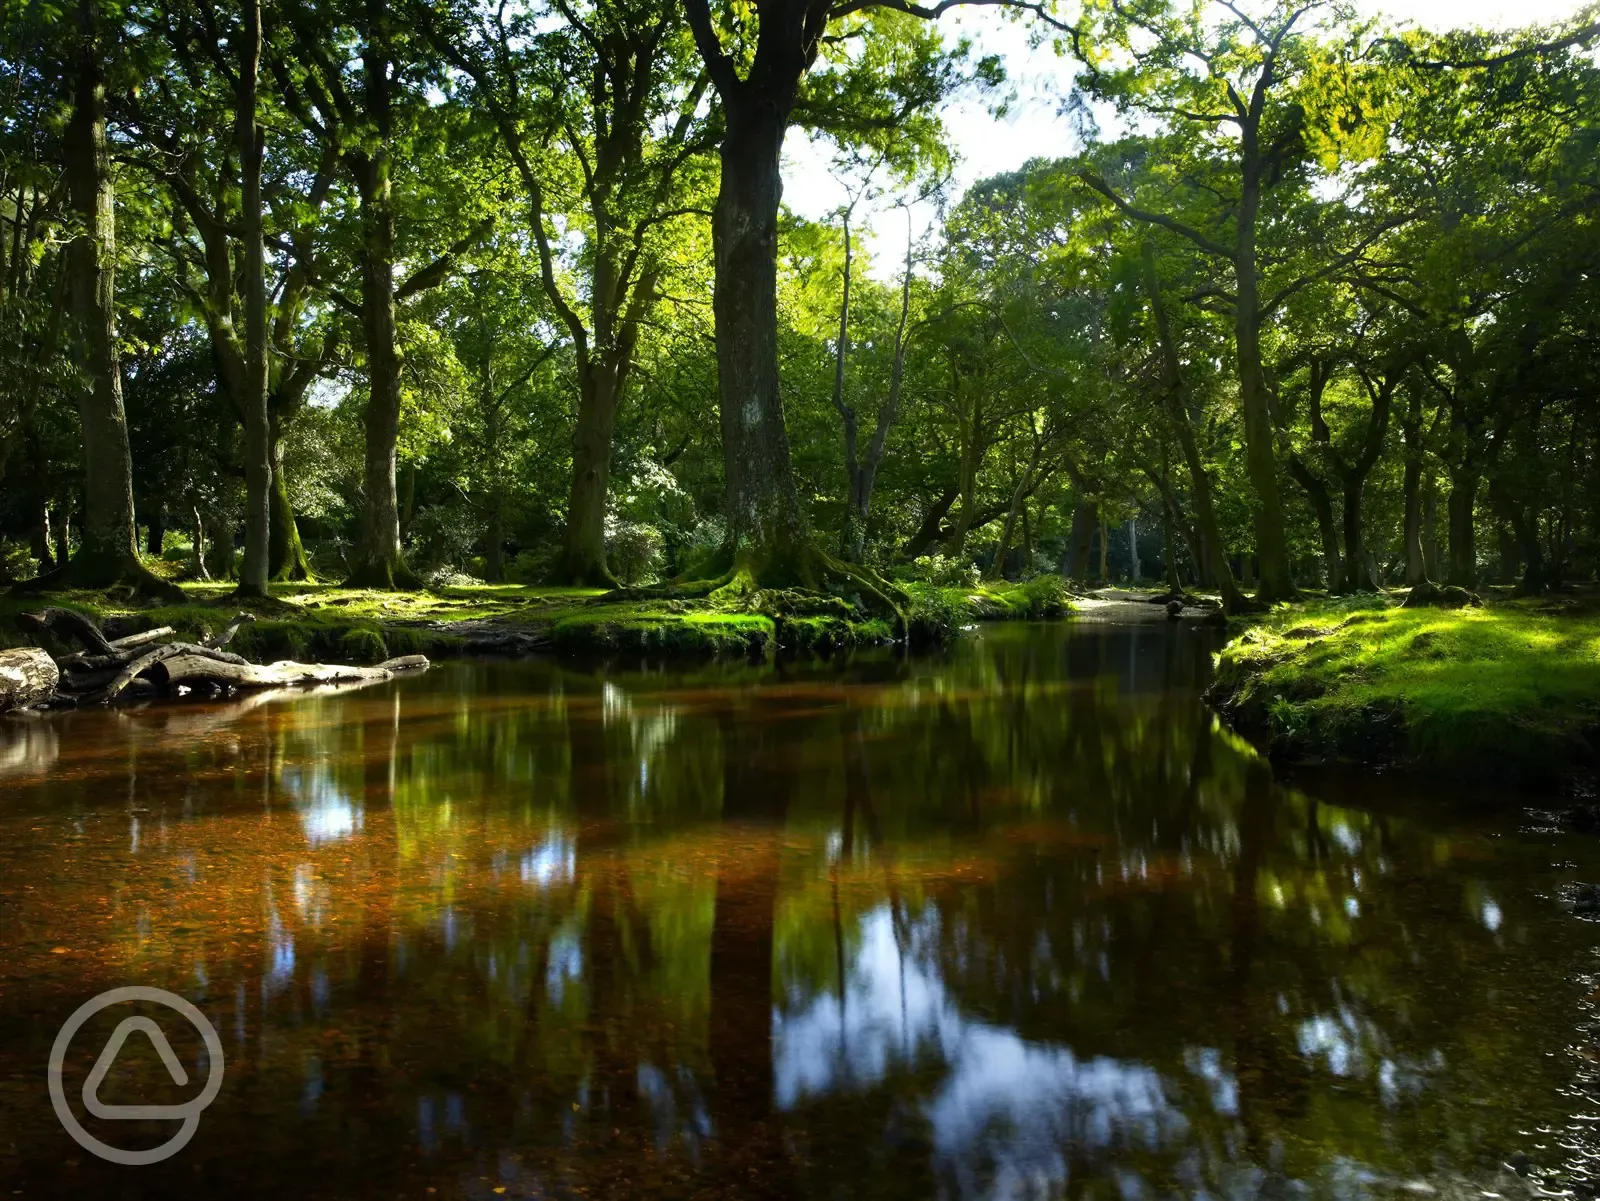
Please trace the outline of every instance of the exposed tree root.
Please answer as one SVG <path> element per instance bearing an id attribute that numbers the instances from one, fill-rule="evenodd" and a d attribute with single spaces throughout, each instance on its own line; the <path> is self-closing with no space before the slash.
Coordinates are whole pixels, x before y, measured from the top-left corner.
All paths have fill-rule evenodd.
<path id="1" fill-rule="evenodd" d="M 1463 587 L 1437 585 L 1430 581 L 1425 580 L 1413 586 L 1401 607 L 1416 608 L 1427 606 L 1446 608 L 1481 607 L 1483 602 L 1476 594 Z"/>
<path id="2" fill-rule="evenodd" d="M 125 588 L 131 598 L 178 602 L 184 602 L 188 597 L 178 586 L 156 575 L 135 559 L 116 557 L 87 556 L 81 552 L 72 561 L 32 579 L 16 583 L 13 587 L 17 593 L 26 594 L 79 588 L 110 591 Z"/>

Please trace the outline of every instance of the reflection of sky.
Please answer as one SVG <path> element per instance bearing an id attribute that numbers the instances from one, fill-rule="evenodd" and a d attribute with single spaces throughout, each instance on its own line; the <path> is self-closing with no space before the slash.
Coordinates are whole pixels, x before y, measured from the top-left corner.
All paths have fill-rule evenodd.
<path id="1" fill-rule="evenodd" d="M 543 888 L 573 879 L 575 868 L 575 847 L 573 841 L 564 834 L 556 833 L 546 840 L 536 845 L 523 856 L 520 867 L 521 880 Z"/>
<path id="2" fill-rule="evenodd" d="M 300 814 L 308 842 L 314 845 L 346 838 L 361 828 L 361 818 L 347 794 L 339 789 L 329 772 L 314 766 L 285 767 L 282 777 L 283 786 L 294 798 L 295 805 Z"/>
<path id="3" fill-rule="evenodd" d="M 925 1056 L 943 1060 L 947 1072 L 923 1106 L 940 1172 L 956 1178 L 964 1195 L 1012 1196 L 1039 1182 L 1064 1183 L 1068 1167 L 1062 1149 L 1157 1144 L 1185 1128 L 1185 1118 L 1167 1098 L 1159 1073 L 1139 1063 L 1104 1057 L 1082 1059 L 1063 1046 L 1026 1041 L 1009 1029 L 963 1016 L 938 977 L 898 949 L 889 909 L 883 906 L 861 919 L 859 946 L 850 965 L 842 1013 L 838 995 L 818 995 L 777 1020 L 775 1045 L 777 1101 L 786 1110 L 811 1097 L 843 1089 L 870 1087 Z M 994 1165 L 987 1189 L 972 1174 L 981 1163 Z"/>

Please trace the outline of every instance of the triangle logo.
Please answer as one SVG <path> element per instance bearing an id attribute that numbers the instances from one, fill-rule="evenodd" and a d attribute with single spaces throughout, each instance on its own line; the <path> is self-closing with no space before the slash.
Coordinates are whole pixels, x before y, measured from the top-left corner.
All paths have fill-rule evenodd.
<path id="1" fill-rule="evenodd" d="M 188 1076 L 160 1027 L 150 1018 L 137 1016 L 127 1018 L 118 1025 L 100 1054 L 83 1087 L 83 1101 L 86 1111 L 97 1117 L 114 1120 L 157 1119 L 173 1119 L 186 1117 L 186 1105 L 111 1105 L 99 1101 L 98 1091 L 128 1037 L 135 1031 L 145 1033 L 174 1083 L 180 1086 L 188 1084 Z"/>

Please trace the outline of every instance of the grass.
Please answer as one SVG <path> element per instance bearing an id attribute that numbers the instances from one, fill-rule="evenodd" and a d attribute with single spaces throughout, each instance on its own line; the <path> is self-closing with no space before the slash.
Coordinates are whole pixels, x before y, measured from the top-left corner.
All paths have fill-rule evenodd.
<path id="1" fill-rule="evenodd" d="M 1211 698 L 1245 730 L 1266 738 L 1276 757 L 1294 761 L 1341 760 L 1404 766 L 1454 776 L 1535 781 L 1566 777 L 1595 766 L 1600 739 L 1600 614 L 1555 614 L 1519 604 L 1456 610 L 1402 609 L 1380 597 L 1350 602 L 1324 602 L 1278 610 L 1223 649 Z"/>

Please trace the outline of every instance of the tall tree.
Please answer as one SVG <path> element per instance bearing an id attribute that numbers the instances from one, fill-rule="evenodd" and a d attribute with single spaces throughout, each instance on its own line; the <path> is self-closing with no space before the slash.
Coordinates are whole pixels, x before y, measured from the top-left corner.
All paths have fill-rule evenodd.
<path id="1" fill-rule="evenodd" d="M 588 4 L 557 0 L 516 11 L 476 6 L 445 15 L 417 9 L 437 48 L 472 82 L 475 98 L 490 115 L 522 185 L 544 290 L 572 342 L 579 388 L 566 523 L 553 578 L 561 584 L 615 584 L 606 563 L 605 530 L 616 425 L 644 322 L 672 256 L 661 252 L 675 222 L 703 214 L 704 163 L 715 127 L 702 101 L 708 85 L 676 3 L 654 0 Z M 565 280 L 561 249 L 550 232 L 554 213 L 546 196 L 576 172 L 579 203 L 565 214 L 568 234 L 582 231 L 581 287 Z M 545 145 L 534 145 L 535 131 L 544 131 Z"/>
<path id="2" fill-rule="evenodd" d="M 778 358 L 777 258 L 782 146 L 789 127 L 800 115 L 846 133 L 885 128 L 926 107 L 960 81 L 937 39 L 917 33 L 907 23 L 945 11 L 908 4 L 879 5 L 875 0 L 764 0 L 755 7 L 754 31 L 736 11 L 718 26 L 707 0 L 684 0 L 689 23 L 724 114 L 719 188 L 713 216 L 715 318 L 729 549 L 736 569 L 764 581 L 822 587 L 830 573 L 861 581 L 861 573 L 839 563 L 817 547 L 795 482 L 780 386 Z M 851 21 L 848 37 L 863 36 L 868 47 L 895 39 L 909 52 L 893 58 L 866 52 L 804 89 L 808 74 L 820 58 L 830 23 Z"/>
<path id="3" fill-rule="evenodd" d="M 136 545 L 129 438 L 123 399 L 116 326 L 116 255 L 115 186 L 107 144 L 107 57 L 116 38 L 114 22 L 97 0 L 79 0 L 74 10 L 67 57 L 60 75 L 70 110 L 62 145 L 68 200 L 77 230 L 65 253 L 76 353 L 85 379 L 78 391 L 85 477 L 84 512 L 80 547 L 68 565 L 47 578 L 52 582 L 99 588 L 130 580 L 143 591 L 171 594 L 179 591 L 155 577 L 140 562 Z"/>

